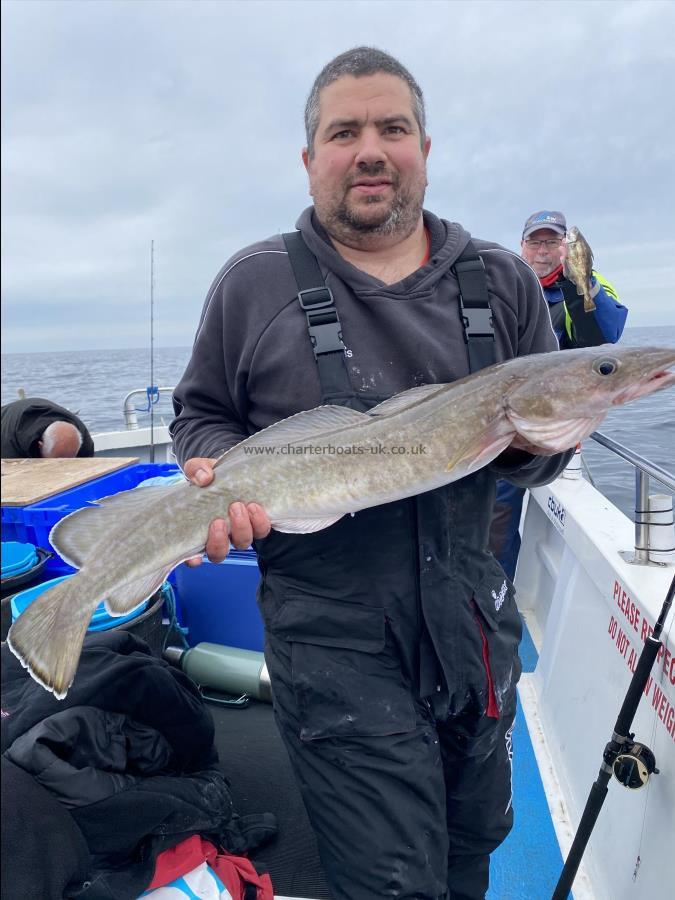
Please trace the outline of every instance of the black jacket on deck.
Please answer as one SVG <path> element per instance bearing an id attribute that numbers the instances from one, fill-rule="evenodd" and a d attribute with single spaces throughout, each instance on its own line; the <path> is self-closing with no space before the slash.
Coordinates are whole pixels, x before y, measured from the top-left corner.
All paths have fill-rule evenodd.
<path id="1" fill-rule="evenodd" d="M 2 644 L 2 731 L 3 777 L 16 786 L 32 775 L 32 793 L 43 797 L 37 807 L 24 805 L 21 790 L 14 789 L 11 810 L 3 803 L 3 898 L 39 897 L 43 900 L 64 896 L 100 900 L 136 898 L 150 883 L 157 854 L 198 832 L 234 852 L 240 853 L 274 832 L 273 816 L 261 815 L 242 820 L 236 815 L 227 782 L 217 765 L 212 718 L 193 682 L 183 673 L 150 654 L 146 644 L 127 631 L 113 631 L 88 635 L 75 680 L 64 701 L 59 701 L 32 680 L 6 646 Z M 20 863 L 4 843 L 16 820 L 32 836 L 33 856 L 27 858 L 25 845 L 19 849 Z M 60 872 L 56 873 L 65 892 L 59 895 L 50 866 L 48 849 L 53 829 L 58 829 L 64 846 Z M 83 845 L 90 854 L 88 870 L 83 881 Z"/>
<path id="2" fill-rule="evenodd" d="M 40 457 L 38 443 L 45 429 L 54 422 L 63 421 L 75 425 L 82 435 L 83 441 L 77 457 L 92 457 L 94 453 L 94 443 L 89 431 L 79 417 L 57 404 L 43 398 L 24 398 L 5 405 L 1 411 L 1 447 L 2 459 Z"/>

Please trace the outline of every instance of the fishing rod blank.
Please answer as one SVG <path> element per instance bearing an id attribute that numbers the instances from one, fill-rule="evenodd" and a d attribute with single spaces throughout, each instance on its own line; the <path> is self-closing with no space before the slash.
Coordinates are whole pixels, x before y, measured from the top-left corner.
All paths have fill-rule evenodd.
<path id="1" fill-rule="evenodd" d="M 652 773 L 657 773 L 654 754 L 645 745 L 634 742 L 634 736 L 629 731 L 653 666 L 662 644 L 660 637 L 675 594 L 675 580 L 674 576 L 653 632 L 646 640 L 617 719 L 610 742 L 606 745 L 598 777 L 592 786 L 573 842 L 551 900 L 567 900 L 584 852 L 608 791 L 608 782 L 613 774 L 626 787 L 633 789 L 644 787 Z"/>
<path id="2" fill-rule="evenodd" d="M 154 381 L 154 239 L 151 243 L 150 291 L 150 388 L 148 388 L 148 394 L 150 414 L 150 451 L 149 456 L 151 464 L 155 462 L 154 423 L 154 394 L 155 390 Z"/>

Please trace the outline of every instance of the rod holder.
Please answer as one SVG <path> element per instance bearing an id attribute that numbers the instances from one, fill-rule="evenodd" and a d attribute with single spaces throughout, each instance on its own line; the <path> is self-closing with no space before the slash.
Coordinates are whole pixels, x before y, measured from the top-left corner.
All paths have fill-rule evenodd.
<path id="1" fill-rule="evenodd" d="M 648 497 L 648 536 L 649 558 L 650 562 L 664 564 L 675 562 L 675 532 L 673 508 L 673 496 L 666 494 L 653 494 Z"/>

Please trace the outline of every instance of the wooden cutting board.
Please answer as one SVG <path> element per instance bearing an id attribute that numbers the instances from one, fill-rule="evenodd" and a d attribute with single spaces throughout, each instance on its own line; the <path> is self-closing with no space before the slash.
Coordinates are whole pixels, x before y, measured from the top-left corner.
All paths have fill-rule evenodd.
<path id="1" fill-rule="evenodd" d="M 120 469 L 139 462 L 139 457 L 92 457 L 69 459 L 2 459 L 0 464 L 1 500 L 3 506 L 26 506 Z"/>

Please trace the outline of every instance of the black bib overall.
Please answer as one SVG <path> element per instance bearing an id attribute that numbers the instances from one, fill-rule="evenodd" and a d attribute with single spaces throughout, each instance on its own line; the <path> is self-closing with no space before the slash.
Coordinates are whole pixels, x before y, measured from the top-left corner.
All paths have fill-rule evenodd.
<path id="1" fill-rule="evenodd" d="M 486 548 L 495 494 L 495 476 L 486 468 L 449 486 L 347 516 L 326 530 L 306 535 L 274 533 L 257 544 L 262 575 L 258 599 L 266 630 L 265 655 L 272 682 L 275 711 L 316 835 L 328 883 L 336 900 L 380 900 L 385 897 L 465 900 L 483 898 L 488 884 L 489 855 L 511 830 L 511 733 L 515 709 L 515 686 L 521 670 L 517 650 L 522 630 L 511 584 Z M 315 349 L 325 403 L 341 404 L 365 411 L 386 398 L 354 393 L 343 360 L 337 313 L 318 283 L 307 291 L 307 272 L 297 272 L 297 253 L 290 254 Z"/>

